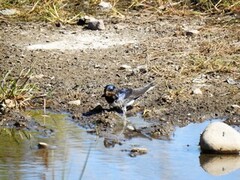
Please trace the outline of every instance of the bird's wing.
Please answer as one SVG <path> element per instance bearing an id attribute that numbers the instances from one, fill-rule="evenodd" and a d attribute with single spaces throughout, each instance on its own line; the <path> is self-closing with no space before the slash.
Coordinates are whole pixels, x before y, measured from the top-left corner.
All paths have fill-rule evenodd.
<path id="1" fill-rule="evenodd" d="M 139 97 L 145 93 L 149 91 L 154 88 L 154 84 L 152 83 L 149 84 L 143 87 L 137 88 L 132 90 L 132 95 L 138 98 Z"/>
<path id="2" fill-rule="evenodd" d="M 132 105 L 134 101 L 144 94 L 145 93 L 150 90 L 154 87 L 153 83 L 151 83 L 143 87 L 134 89 L 128 88 L 123 89 L 119 89 L 116 94 L 117 97 L 115 101 L 114 100 L 115 105 L 116 105 L 120 107 L 124 107 Z"/>
<path id="3" fill-rule="evenodd" d="M 118 100 L 121 101 L 122 101 L 131 97 L 132 93 L 133 90 L 129 88 L 125 88 L 127 89 L 121 89 L 117 92 Z"/>
<path id="4" fill-rule="evenodd" d="M 124 88 L 126 89 L 119 89 L 116 94 L 117 97 L 115 101 L 114 102 L 116 106 L 122 107 L 127 106 L 127 105 L 130 101 L 134 100 L 134 96 L 133 98 L 132 93 L 133 90 L 129 88 Z"/>

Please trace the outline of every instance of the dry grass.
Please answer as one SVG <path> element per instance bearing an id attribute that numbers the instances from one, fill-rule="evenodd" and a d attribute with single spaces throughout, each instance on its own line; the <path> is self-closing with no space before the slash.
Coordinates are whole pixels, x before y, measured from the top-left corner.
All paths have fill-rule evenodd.
<path id="1" fill-rule="evenodd" d="M 176 99 L 180 98 L 183 99 L 187 99 L 190 90 L 188 84 L 192 82 L 192 78 L 200 74 L 224 74 L 228 73 L 237 77 L 240 73 L 240 64 L 239 57 L 234 58 L 220 57 L 219 58 L 216 56 L 211 58 L 207 56 L 194 56 L 189 58 L 181 62 L 178 62 L 179 64 L 175 66 L 171 65 L 170 66 L 162 64 L 156 65 L 150 65 L 150 71 L 162 87 L 165 101 L 172 101 L 172 99 Z M 177 69 L 173 67 L 178 67 Z"/>
<path id="2" fill-rule="evenodd" d="M 4 1 L 0 6 L 1 9 L 10 8 L 16 9 L 19 12 L 15 15 L 10 17 L 12 18 L 16 18 L 28 21 L 47 21 L 54 22 L 71 23 L 75 22 L 77 18 L 81 16 L 82 14 L 82 8 L 78 8 L 83 6 L 77 0 L 76 1 L 56 0 L 26 0 L 24 1 L 16 0 L 14 1 Z"/>
<path id="3" fill-rule="evenodd" d="M 234 46 L 234 44 L 227 43 L 225 39 L 224 40 L 220 39 L 217 39 L 215 40 L 208 41 L 206 40 L 199 43 L 199 48 L 198 50 L 201 55 L 207 56 L 211 55 L 213 57 L 221 56 L 237 54 L 239 53 L 239 48 L 238 46 Z M 237 35 L 237 32 L 236 33 Z"/>
<path id="4" fill-rule="evenodd" d="M 196 8 L 202 11 L 209 12 L 218 12 L 220 13 L 224 11 L 239 11 L 240 1 L 238 0 L 195 0 L 195 8 Z"/>
<path id="5" fill-rule="evenodd" d="M 190 1 L 186 0 L 177 0 L 173 1 L 167 0 L 130 0 L 132 1 L 124 0 L 109 0 L 112 6 L 111 12 L 97 11 L 100 0 L 78 1 L 80 0 L 23 0 L 11 0 L 13 1 L 0 0 L 0 9 L 4 9 L 9 8 L 17 9 L 19 13 L 9 18 L 20 18 L 24 20 L 30 21 L 35 20 L 55 22 L 69 23 L 71 24 L 76 22 L 79 17 L 85 14 L 90 15 L 90 14 L 94 15 L 98 13 L 108 15 L 109 13 L 112 15 L 122 16 L 129 10 L 150 10 L 161 14 L 165 13 L 176 14 L 195 14 L 197 10 L 208 12 L 216 12 L 221 13 L 226 11 L 230 11 L 239 12 L 240 2 L 239 0 L 221 0 L 217 1 L 211 0 L 194 0 Z"/>
<path id="6" fill-rule="evenodd" d="M 188 76 L 197 73 L 208 73 L 212 72 L 223 73 L 231 73 L 239 71 L 240 67 L 240 62 L 236 60 L 230 59 L 220 59 L 216 58 L 212 59 L 205 57 L 197 57 L 193 58 L 184 62 L 183 67 L 181 70 L 181 75 L 186 76 Z"/>
<path id="7" fill-rule="evenodd" d="M 49 4 L 45 9 L 45 19 L 46 19 L 51 22 L 58 22 L 72 24 L 76 22 L 76 21 L 84 14 L 80 12 L 77 14 L 72 14 L 69 12 L 64 10 L 64 7 L 68 5 L 66 4 L 65 4 L 57 2 L 58 3 Z"/>

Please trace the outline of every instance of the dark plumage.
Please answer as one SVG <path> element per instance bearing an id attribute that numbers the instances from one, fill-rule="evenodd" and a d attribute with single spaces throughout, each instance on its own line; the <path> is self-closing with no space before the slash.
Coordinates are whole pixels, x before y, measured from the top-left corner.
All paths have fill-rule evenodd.
<path id="1" fill-rule="evenodd" d="M 128 106 L 131 106 L 135 101 L 136 100 L 145 93 L 150 90 L 154 87 L 153 83 L 151 83 L 147 85 L 146 86 L 134 89 L 130 88 L 117 89 L 114 85 L 109 85 L 105 86 L 104 91 L 103 98 L 104 96 L 107 102 L 108 102 L 110 106 L 119 108 L 125 113 Z"/>

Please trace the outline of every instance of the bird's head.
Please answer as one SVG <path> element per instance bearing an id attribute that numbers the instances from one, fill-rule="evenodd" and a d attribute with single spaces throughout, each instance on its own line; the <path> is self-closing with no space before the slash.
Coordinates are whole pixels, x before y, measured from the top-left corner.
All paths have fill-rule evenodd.
<path id="1" fill-rule="evenodd" d="M 115 96 L 116 87 L 113 85 L 109 85 L 105 86 L 104 90 L 104 94 L 101 96 L 106 97 L 110 97 Z"/>

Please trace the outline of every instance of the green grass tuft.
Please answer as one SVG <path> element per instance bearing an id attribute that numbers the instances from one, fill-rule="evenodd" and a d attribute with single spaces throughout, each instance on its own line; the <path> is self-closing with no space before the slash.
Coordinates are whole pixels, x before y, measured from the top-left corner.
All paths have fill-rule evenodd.
<path id="1" fill-rule="evenodd" d="M 26 106 L 28 101 L 35 97 L 37 90 L 36 86 L 30 82 L 32 71 L 31 69 L 23 69 L 17 77 L 10 77 L 12 70 L 8 71 L 1 79 L 0 84 L 0 101 L 2 102 L 4 101 L 7 107 L 12 108 L 21 108 L 25 106 Z"/>

